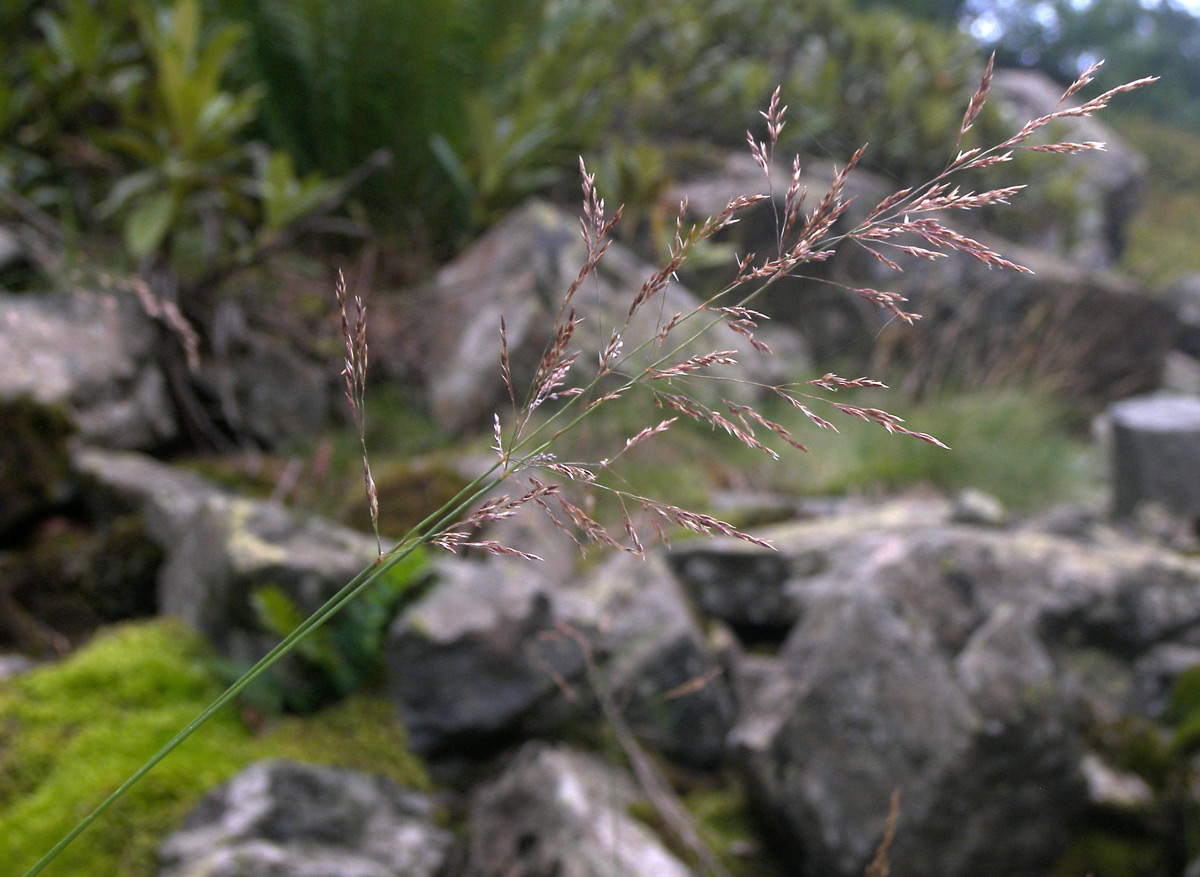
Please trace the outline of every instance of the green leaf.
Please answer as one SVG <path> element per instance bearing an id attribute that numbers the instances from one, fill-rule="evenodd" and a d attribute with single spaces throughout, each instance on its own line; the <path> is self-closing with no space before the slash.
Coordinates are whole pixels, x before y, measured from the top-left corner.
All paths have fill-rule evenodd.
<path id="1" fill-rule="evenodd" d="M 124 233 L 126 248 L 131 255 L 140 260 L 145 258 L 161 246 L 176 214 L 176 203 L 173 194 L 169 192 L 163 192 L 145 199 L 126 219 Z"/>

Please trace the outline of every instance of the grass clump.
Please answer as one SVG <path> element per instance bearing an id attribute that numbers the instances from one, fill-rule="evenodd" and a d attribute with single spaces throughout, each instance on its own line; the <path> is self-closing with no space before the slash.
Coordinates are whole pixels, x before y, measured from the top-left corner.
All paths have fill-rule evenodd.
<path id="1" fill-rule="evenodd" d="M 1147 175 L 1145 196 L 1141 208 L 1129 224 L 1126 250 L 1122 259 L 1122 268 L 1146 283 L 1157 285 L 1167 284 L 1187 273 L 1200 271 L 1200 254 L 1195 245 L 1196 231 L 1200 226 L 1200 133 L 1138 116 L 1115 120 L 1120 134 L 1135 148 L 1145 155 L 1153 172 Z"/>
<path id="2" fill-rule="evenodd" d="M 65 661 L 13 679 L 0 688 L 0 858 L 20 874 L 106 794 L 222 690 L 210 667 L 209 656 L 199 637 L 174 620 L 116 626 Z M 47 874 L 129 877 L 152 874 L 156 867 L 155 849 L 205 793 L 255 760 L 272 757 L 321 762 L 383 774 L 404 785 L 425 789 L 430 785 L 422 766 L 407 750 L 403 729 L 385 701 L 359 696 L 313 718 L 280 720 L 252 731 L 235 712 L 225 711 L 211 719 L 208 729 L 114 805 L 110 818 L 61 854 Z"/>
<path id="3" fill-rule="evenodd" d="M 1099 471 L 1090 464 L 1088 443 L 1072 434 L 1065 404 L 1038 390 L 1013 388 L 962 393 L 948 392 L 926 400 L 911 403 L 907 411 L 909 428 L 939 436 L 955 453 L 887 434 L 863 422 L 838 423 L 839 435 L 822 432 L 804 436 L 811 453 L 800 457 L 782 473 L 774 472 L 783 486 L 802 493 L 821 494 L 891 490 L 924 483 L 949 492 L 971 487 L 986 491 L 1014 509 L 1025 509 L 1086 494 L 1090 484 L 1088 471 Z"/>

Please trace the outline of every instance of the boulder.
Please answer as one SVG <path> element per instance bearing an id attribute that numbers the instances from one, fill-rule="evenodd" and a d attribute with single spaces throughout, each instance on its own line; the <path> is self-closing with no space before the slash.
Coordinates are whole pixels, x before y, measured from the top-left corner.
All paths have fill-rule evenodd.
<path id="1" fill-rule="evenodd" d="M 500 317 L 504 317 L 514 385 L 518 393 L 528 386 L 548 341 L 564 295 L 587 258 L 577 219 L 535 200 L 505 218 L 464 253 L 440 271 L 412 309 L 428 401 L 436 423 L 449 432 L 486 423 L 507 395 L 500 373 Z M 656 269 L 642 264 L 620 245 L 612 244 L 596 272 L 578 292 L 571 305 L 582 319 L 571 347 L 582 351 L 572 375 L 587 375 L 615 329 L 622 324 L 635 295 Z M 661 323 L 694 309 L 699 301 L 679 283 L 670 283 L 661 300 L 639 311 L 626 335 L 626 352 L 655 337 Z M 765 360 L 745 339 L 719 323 L 705 338 L 688 346 L 685 356 L 721 350 L 742 350 L 740 366 L 723 368 L 722 373 L 741 379 L 754 376 L 755 362 Z"/>
<path id="2" fill-rule="evenodd" d="M 229 300 L 218 304 L 211 331 L 212 355 L 204 360 L 192 378 L 200 398 L 208 401 L 212 417 L 241 440 L 269 448 L 317 434 L 328 424 L 333 411 L 336 387 L 334 361 L 314 361 L 304 345 L 291 343 L 249 326 L 240 306 Z"/>
<path id="3" fill-rule="evenodd" d="M 807 267 L 802 278 L 787 278 L 774 284 L 754 305 L 782 325 L 798 329 L 818 363 L 852 357 L 861 362 L 904 358 L 911 385 L 933 385 L 949 379 L 960 384 L 1015 370 L 1031 378 L 1056 380 L 1064 391 L 1102 402 L 1158 387 L 1179 326 L 1173 309 L 1109 269 L 1112 257 L 1085 258 L 1074 248 L 1047 238 L 1083 236 L 1085 250 L 1107 253 L 1111 246 L 1099 232 L 1058 228 L 1031 238 L 1007 239 L 983 228 L 966 213 L 938 217 L 1014 261 L 1032 268 L 1032 276 L 990 267 L 960 252 L 932 262 L 891 252 L 887 253 L 904 271 L 896 273 L 858 247 L 841 247 L 829 261 Z M 772 186 L 747 152 L 721 155 L 712 165 L 695 170 L 662 198 L 661 209 L 671 210 L 686 196 L 691 222 L 716 213 L 736 194 L 771 194 L 775 197 L 750 209 L 718 239 L 738 253 L 772 254 L 777 250 L 775 218 L 782 209 L 790 172 L 774 167 Z M 1115 145 L 1110 152 L 1071 156 L 1080 172 L 1073 200 L 1096 207 L 1074 211 L 1080 216 L 1104 213 L 1104 222 L 1124 223 L 1124 208 L 1111 207 L 1136 189 L 1137 157 Z M 835 231 L 848 231 L 897 186 L 860 168 L 846 179 L 845 198 L 853 199 Z M 898 323 L 890 313 L 839 287 L 888 289 L 910 299 L 907 307 L 923 316 L 918 332 Z M 803 179 L 811 202 L 822 195 L 833 180 L 834 165 L 825 160 L 802 157 Z M 723 270 L 693 269 L 685 264 L 680 277 L 700 294 L 710 294 L 730 279 Z M 1024 105 L 1016 88 L 1012 106 L 1040 115 L 1039 105 Z M 1091 131 L 1101 140 L 1112 132 Z M 1124 170 L 1105 169 L 1111 160 Z"/>
<path id="4" fill-rule="evenodd" d="M 1125 400 L 1110 407 L 1108 413 L 1112 429 L 1112 472 L 1114 513 L 1120 516 L 1129 516 L 1142 503 L 1158 503 L 1174 513 L 1191 520 L 1200 519 L 1200 398 L 1179 395 L 1153 394 Z"/>
<path id="5" fill-rule="evenodd" d="M 685 764 L 710 768 L 720 761 L 733 719 L 733 697 L 680 588 L 659 556 L 652 555 L 646 560 L 620 555 L 575 581 L 551 585 L 538 568 L 521 561 L 496 557 L 482 563 L 452 560 L 437 562 L 437 586 L 398 618 L 390 630 L 387 647 L 389 689 L 398 704 L 415 749 L 433 753 L 493 747 L 520 736 L 547 732 L 569 720 L 594 720 L 600 684 L 636 736 L 663 753 Z"/>
<path id="6" fill-rule="evenodd" d="M 203 633 L 223 656 L 237 661 L 258 660 L 279 638 L 263 630 L 250 605 L 255 590 L 273 585 L 307 616 L 377 557 L 375 539 L 321 519 L 295 513 L 274 502 L 237 498 L 192 475 L 140 455 L 87 450 L 75 454 L 74 464 L 85 484 L 83 490 L 93 508 L 141 513 L 147 532 L 166 555 L 158 576 L 158 611 L 179 617 Z"/>
<path id="7" fill-rule="evenodd" d="M 535 742 L 524 745 L 501 775 L 477 788 L 471 798 L 468 831 L 468 851 L 464 877 L 608 877 L 617 873 L 626 877 L 686 877 L 691 873 L 629 810 L 639 798 L 629 777 L 579 752 Z"/>
<path id="8" fill-rule="evenodd" d="M 0 294 L 0 409 L 23 397 L 65 412 L 80 436 L 90 444 L 119 449 L 151 449 L 176 438 L 178 428 L 165 377 L 154 361 L 158 328 L 130 295 L 77 292 L 41 296 Z"/>
<path id="9" fill-rule="evenodd" d="M 1076 741 L 1059 718 L 1050 662 L 1026 628 L 1011 629 L 1012 617 L 1001 617 L 969 645 L 955 664 L 942 653 L 927 621 L 898 602 L 878 594 L 818 600 L 793 632 L 781 652 L 781 673 L 762 687 L 732 734 L 756 810 L 800 856 L 805 874 L 861 875 L 882 839 L 893 789 L 902 789 L 897 833 L 889 855 L 897 873 L 946 877 L 957 875 L 1042 873 L 1062 851 L 1072 818 L 1082 809 L 1083 798 L 1076 768 Z"/>
<path id="10" fill-rule="evenodd" d="M 729 739 L 759 814 L 811 874 L 861 874 L 882 837 L 893 787 L 902 787 L 900 820 L 890 856 L 897 873 L 939 875 L 1044 873 L 1064 848 L 1075 821 L 1090 805 L 1082 759 L 1090 730 L 1131 715 L 1160 713 L 1167 691 L 1200 647 L 1200 562 L 1128 539 L 1111 529 L 1090 526 L 1077 539 L 1022 527 L 999 528 L 956 523 L 954 503 L 908 499 L 821 520 L 795 522 L 755 531 L 778 547 L 774 553 L 726 539 L 673 551 L 670 565 L 699 603 L 744 637 L 746 613 L 736 597 L 767 605 L 794 624 L 775 657 L 743 653 L 735 644 L 725 650 L 738 695 L 739 719 Z M 755 591 L 754 573 L 766 569 Z"/>
<path id="11" fill-rule="evenodd" d="M 186 819 L 181 829 L 167 838 L 160 847 L 160 877 L 435 877 L 442 874 L 454 842 L 450 834 L 433 823 L 433 806 L 426 796 L 399 787 L 381 777 L 319 765 L 275 761 L 255 763 L 206 796 Z"/>
<path id="12" fill-rule="evenodd" d="M 734 721 L 733 695 L 688 604 L 687 598 L 659 553 L 651 553 L 646 559 L 620 554 L 586 580 L 581 594 L 592 603 L 598 620 L 600 676 L 632 732 L 656 750 L 680 762 L 709 769 L 720 763 L 725 751 L 725 739 Z"/>
<path id="13" fill-rule="evenodd" d="M 544 729 L 553 715 L 563 717 L 569 685 L 576 685 L 584 669 L 585 656 L 582 645 L 560 627 L 572 615 L 529 563 L 507 563 L 498 558 L 482 563 L 449 559 L 436 562 L 436 587 L 397 618 L 389 630 L 386 648 L 388 690 L 397 703 L 414 750 L 432 754 L 458 748 L 487 748 L 518 734 Z"/>

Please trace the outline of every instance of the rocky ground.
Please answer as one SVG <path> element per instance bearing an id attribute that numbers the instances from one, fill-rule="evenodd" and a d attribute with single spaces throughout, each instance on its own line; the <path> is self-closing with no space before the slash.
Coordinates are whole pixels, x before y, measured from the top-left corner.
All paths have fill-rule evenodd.
<path id="1" fill-rule="evenodd" d="M 503 558 L 439 558 L 391 583 L 272 677 L 271 708 L 308 710 L 375 682 L 433 775 L 434 788 L 407 788 L 370 773 L 284 760 L 257 762 L 210 792 L 158 850 L 161 877 L 240 875 L 462 875 L 884 874 L 879 849 L 901 875 L 1180 874 L 1197 851 L 1182 828 L 1200 809 L 1192 764 L 1200 706 L 1200 568 L 1192 523 L 1200 513 L 1192 486 L 1200 436 L 1188 404 L 1153 402 L 1115 415 L 1120 522 L 1105 507 L 1061 506 L 1017 518 L 987 496 L 913 494 L 883 501 L 762 499 L 759 518 L 785 521 L 753 531 L 776 548 L 683 539 L 646 557 L 576 557 L 572 544 L 534 526 L 504 531 L 505 541 L 548 555 L 544 566 Z M 374 537 L 267 499 L 249 497 L 168 462 L 199 423 L 257 447 L 275 447 L 326 425 L 337 387 L 314 357 L 240 324 L 179 394 L 177 325 L 125 291 L 0 296 L 0 594 L 5 640 L 32 654 L 64 653 L 110 622 L 163 615 L 185 620 L 229 667 L 251 662 L 377 556 Z M 783 362 L 745 354 L 740 376 L 767 384 L 875 338 L 868 356 L 897 356 L 912 366 L 914 389 L 1019 362 L 1094 408 L 1143 391 L 1199 383 L 1195 279 L 1156 295 L 1109 271 L 1141 168 L 1137 155 L 1115 147 L 1079 175 L 1071 217 L 995 247 L 1038 269 L 1032 277 L 990 273 L 963 256 L 904 273 L 900 287 L 928 317 L 936 355 L 893 333 L 876 312 L 795 286 L 763 304 L 777 320 L 771 339 Z M 508 217 L 407 302 L 403 321 L 383 308 L 372 341 L 380 379 L 419 388 L 433 420 L 451 434 L 485 425 L 504 396 L 496 324 L 505 315 L 515 381 L 534 368 L 558 299 L 584 258 L 575 219 L 549 203 L 532 202 Z M 649 272 L 642 254 L 614 246 L 581 315 L 604 325 Z M 720 155 L 679 184 L 698 214 L 760 184 L 757 169 Z M 855 286 L 881 283 L 877 265 L 848 252 L 823 266 L 824 279 Z M 997 86 L 1025 117 L 1048 100 L 1041 83 L 1013 79 Z M 770 245 L 771 234 L 752 216 L 727 243 L 741 252 Z M 713 281 L 698 269 L 669 289 L 682 308 Z M 854 181 L 865 207 L 884 183 L 865 174 Z M 15 676 L 38 672 L 16 657 L 0 665 Z M 830 171 L 814 161 L 814 191 Z M 745 347 L 732 332 L 717 347 Z"/>

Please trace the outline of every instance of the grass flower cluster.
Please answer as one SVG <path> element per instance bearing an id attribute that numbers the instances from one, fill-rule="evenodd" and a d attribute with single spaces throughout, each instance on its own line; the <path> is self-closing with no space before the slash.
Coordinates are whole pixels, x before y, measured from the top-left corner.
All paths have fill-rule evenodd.
<path id="1" fill-rule="evenodd" d="M 413 552 L 425 545 L 537 559 L 525 550 L 488 538 L 485 527 L 534 506 L 583 548 L 597 544 L 640 554 L 675 530 L 736 537 L 760 545 L 768 544 L 727 522 L 643 495 L 623 481 L 616 469 L 630 449 L 666 437 L 682 418 L 702 423 L 769 457 L 779 454 L 768 442 L 804 449 L 797 436 L 744 400 L 748 396 L 782 398 L 821 430 L 837 430 L 832 418 L 849 417 L 938 446 L 936 437 L 908 429 L 900 418 L 882 409 L 842 402 L 837 393 L 882 386 L 879 381 L 831 374 L 797 385 L 753 385 L 730 372 L 741 354 L 719 348 L 700 354 L 687 352 L 713 328 L 723 324 L 762 353 L 769 349 L 754 333 L 766 316 L 753 309 L 756 299 L 779 280 L 830 258 L 840 246 L 855 245 L 897 271 L 896 254 L 930 260 L 960 252 L 993 268 L 1029 270 L 943 223 L 944 214 L 1005 203 L 1023 187 L 1010 186 L 979 192 L 962 190 L 956 182 L 962 175 L 1009 161 L 1018 149 L 1065 155 L 1104 147 L 1098 142 L 1029 143 L 1034 134 L 1055 120 L 1092 115 L 1116 96 L 1154 81 L 1141 78 L 1074 106 L 1069 100 L 1095 77 L 1096 64 L 1067 89 L 1057 110 L 1030 122 L 998 145 L 960 149 L 939 174 L 922 185 L 899 190 L 873 207 L 861 221 L 846 229 L 845 181 L 865 152 L 860 148 L 811 206 L 799 158 L 794 160 L 776 224 L 775 252 L 738 256 L 731 282 L 686 313 L 666 313 L 664 294 L 678 269 L 698 246 L 739 220 L 740 214 L 771 195 L 738 196 L 716 215 L 695 226 L 685 225 L 683 204 L 665 263 L 635 293 L 622 324 L 613 328 L 594 363 L 584 364 L 574 342 L 582 320 L 573 305 L 603 260 L 621 211 L 609 212 L 581 160 L 583 199 L 581 234 L 588 250 L 584 263 L 563 296 L 556 321 L 529 388 L 522 393 L 514 386 L 504 322 L 497 327 L 502 339 L 500 370 L 511 399 L 511 412 L 494 417 L 494 463 L 438 511 L 426 518 L 330 599 L 189 724 L 29 871 L 27 877 L 39 873 L 72 839 L 194 731 L 309 634 Z M 596 411 L 639 395 L 649 397 L 663 411 L 664 419 L 633 432 L 605 458 L 588 462 L 561 459 L 558 447 Z M 367 365 L 366 310 L 356 298 L 353 312 L 343 281 L 337 290 L 346 338 L 346 392 L 362 438 L 366 434 L 362 399 Z M 774 152 L 787 115 L 777 90 L 765 112 L 766 140 L 749 135 L 750 152 L 771 183 Z M 847 291 L 888 310 L 895 318 L 910 323 L 917 319 L 899 295 L 875 289 L 846 287 Z M 616 499 L 622 510 L 620 527 L 607 528 L 588 512 L 588 497 L 603 493 Z M 990 61 L 959 126 L 960 147 L 984 105 L 993 74 Z M 629 338 L 637 313 L 657 310 L 654 332 Z M 374 520 L 378 511 L 363 439 L 364 471 Z"/>

